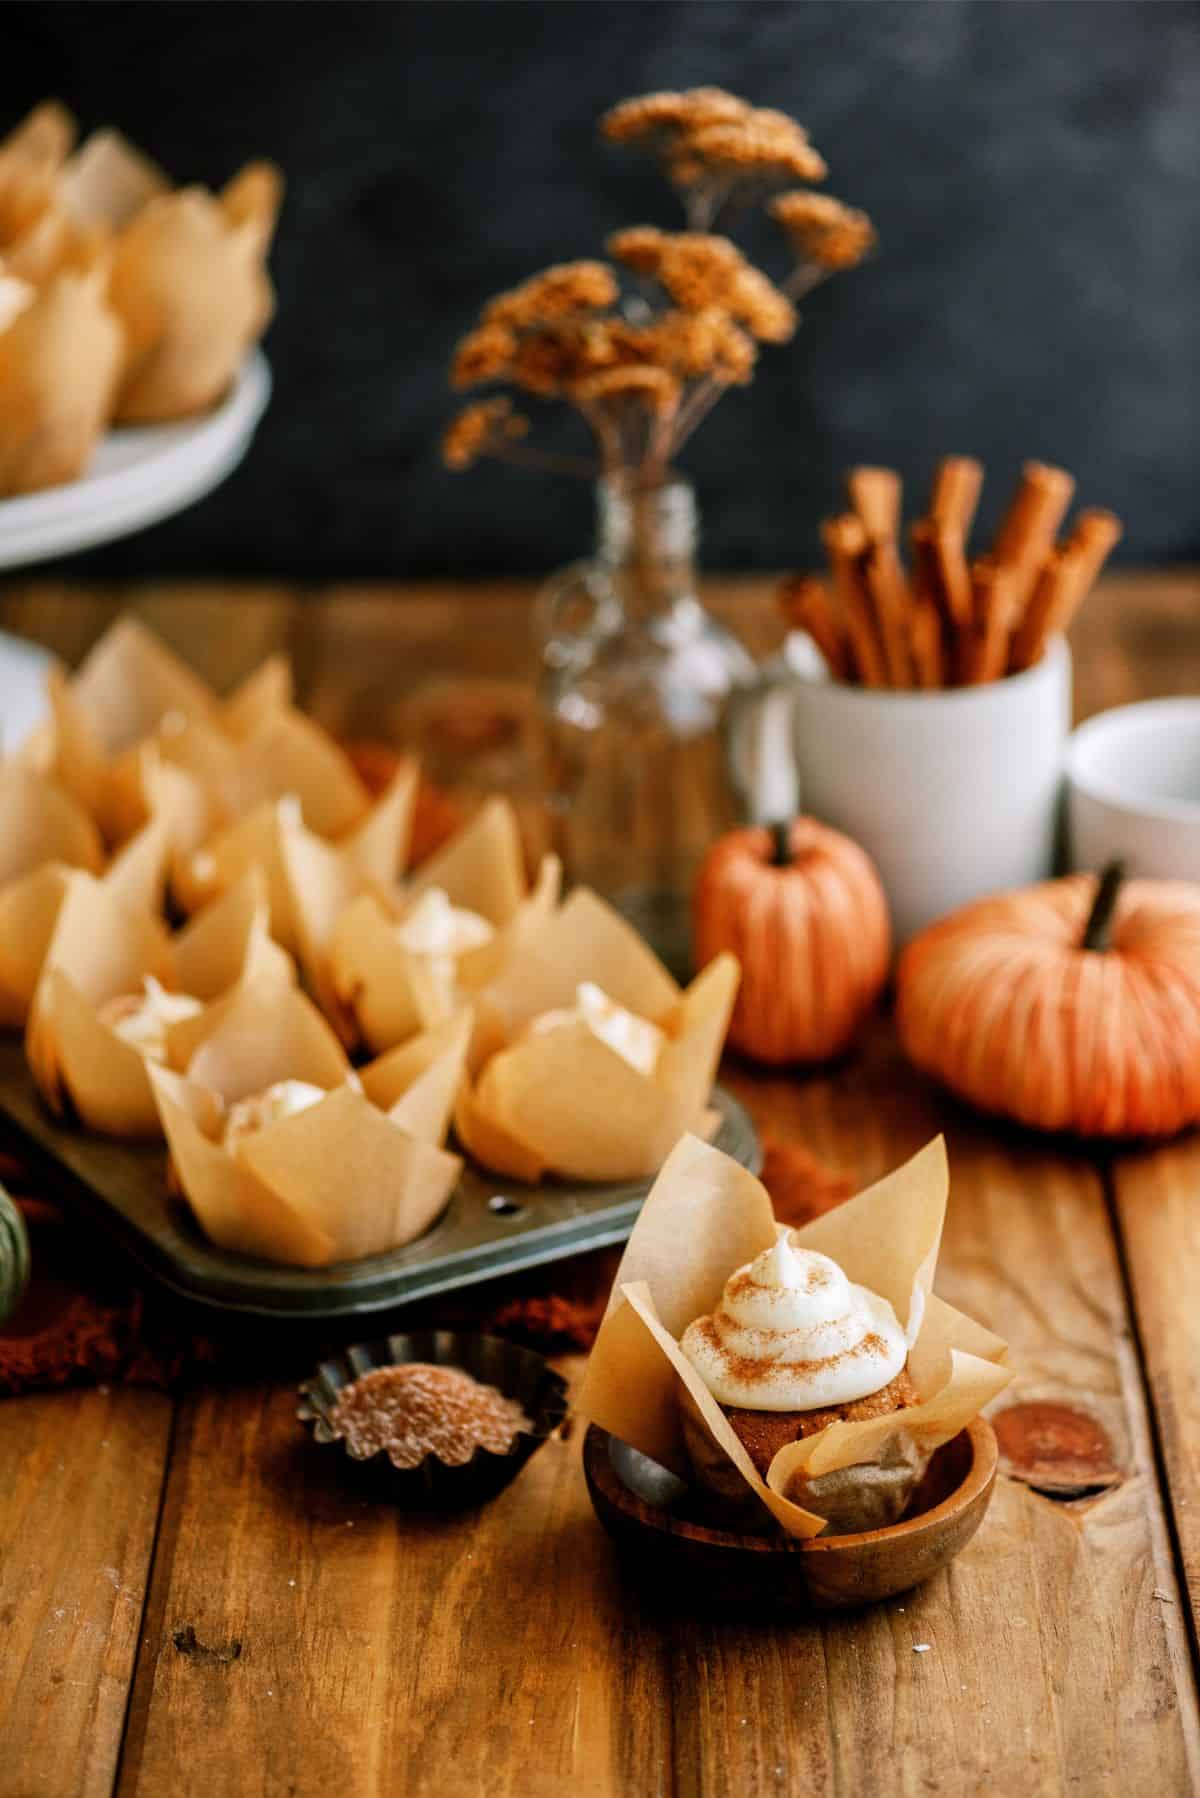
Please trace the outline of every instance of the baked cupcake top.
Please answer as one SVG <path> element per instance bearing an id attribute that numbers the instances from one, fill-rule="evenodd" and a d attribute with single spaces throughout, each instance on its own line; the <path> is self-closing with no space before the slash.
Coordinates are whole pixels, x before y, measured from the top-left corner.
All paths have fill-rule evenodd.
<path id="1" fill-rule="evenodd" d="M 788 1229 L 780 1228 L 776 1243 L 730 1275 L 715 1311 L 690 1323 L 679 1345 L 719 1404 L 766 1411 L 802 1411 L 852 1402 L 880 1390 L 899 1374 L 907 1362 L 908 1340 L 888 1300 L 850 1281 L 835 1260 L 818 1251 L 797 1246 Z"/>

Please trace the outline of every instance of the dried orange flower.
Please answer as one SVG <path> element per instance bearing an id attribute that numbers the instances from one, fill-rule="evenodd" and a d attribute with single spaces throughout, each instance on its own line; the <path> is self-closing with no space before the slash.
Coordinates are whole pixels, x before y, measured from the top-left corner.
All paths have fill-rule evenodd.
<path id="1" fill-rule="evenodd" d="M 548 329 L 523 337 L 520 341 L 511 372 L 512 380 L 527 391 L 548 397 L 558 394 L 576 371 L 576 359 L 569 341 L 554 331 Z"/>
<path id="2" fill-rule="evenodd" d="M 679 381 L 665 369 L 637 364 L 612 368 L 582 377 L 571 385 L 571 396 L 587 405 L 596 401 L 630 398 L 644 402 L 654 413 L 665 414 L 677 406 L 680 394 Z"/>
<path id="3" fill-rule="evenodd" d="M 687 186 L 707 173 L 765 176 L 774 179 L 823 180 L 828 166 L 810 143 L 803 128 L 783 114 L 763 109 L 737 121 L 707 125 L 682 133 L 670 166 L 673 178 Z"/>
<path id="4" fill-rule="evenodd" d="M 700 87 L 680 92 L 666 90 L 631 99 L 616 106 L 603 116 L 600 127 L 604 136 L 615 142 L 625 142 L 658 131 L 684 128 L 697 129 L 707 125 L 738 120 L 752 111 L 747 103 L 717 87 Z"/>
<path id="5" fill-rule="evenodd" d="M 485 323 L 460 340 L 455 352 L 451 374 L 452 385 L 459 390 L 488 381 L 507 377 L 511 372 L 512 362 L 518 346 L 516 335 L 508 326 L 496 323 Z"/>
<path id="6" fill-rule="evenodd" d="M 507 443 L 524 435 L 529 427 L 527 418 L 513 411 L 510 400 L 500 398 L 469 405 L 454 418 L 444 433 L 442 447 L 443 459 L 448 468 L 459 470 L 467 468 L 481 455 L 499 450 Z"/>
<path id="7" fill-rule="evenodd" d="M 665 233 L 641 228 L 615 234 L 607 245 L 614 256 L 657 280 L 679 309 L 697 313 L 714 306 L 723 309 L 759 339 L 774 342 L 785 341 L 795 331 L 795 312 L 785 295 L 725 237 L 695 232 Z"/>
<path id="8" fill-rule="evenodd" d="M 686 380 L 710 376 L 722 385 L 745 384 L 751 377 L 757 354 L 753 339 L 735 323 L 728 312 L 717 306 L 696 312 L 668 309 L 643 335 L 656 363 Z"/>
<path id="9" fill-rule="evenodd" d="M 588 319 L 575 333 L 572 345 L 574 367 L 577 373 L 583 374 L 611 367 L 630 352 L 637 335 L 619 319 L 611 318 Z"/>
<path id="10" fill-rule="evenodd" d="M 550 267 L 489 302 L 477 327 L 458 347 L 451 378 L 458 387 L 500 379 L 541 396 L 561 396 L 577 406 L 595 434 L 600 468 L 655 480 L 726 388 L 751 381 L 761 342 L 784 342 L 797 328 L 793 298 L 836 268 L 850 267 L 866 253 L 875 236 L 866 215 L 808 193 L 787 192 L 770 209 L 796 249 L 798 264 L 779 288 L 712 224 L 726 203 L 761 201 L 792 183 L 822 180 L 827 168 L 802 127 L 782 111 L 755 107 L 718 87 L 648 93 L 615 106 L 600 122 L 605 138 L 649 150 L 681 189 L 689 229 L 673 233 L 644 225 L 619 231 L 607 242 L 610 257 L 646 285 L 623 302 L 616 270 L 606 262 L 582 260 Z M 445 454 L 458 468 L 527 428 L 505 405 L 468 408 L 446 433 Z M 565 467 L 569 459 L 550 457 L 543 464 Z"/>
<path id="11" fill-rule="evenodd" d="M 739 273 L 734 289 L 727 302 L 730 311 L 757 339 L 778 344 L 789 340 L 796 330 L 796 310 L 783 293 L 766 275 L 747 262 Z"/>
<path id="12" fill-rule="evenodd" d="M 758 354 L 754 339 L 730 318 L 723 318 L 716 332 L 712 370 L 713 377 L 723 385 L 746 385 L 751 381 Z"/>
<path id="13" fill-rule="evenodd" d="M 550 323 L 582 313 L 601 310 L 615 303 L 619 291 L 612 270 L 605 264 L 595 261 L 582 260 L 547 268 L 514 289 L 498 296 L 489 303 L 483 314 L 485 323 L 503 324 L 519 330 Z"/>
<path id="14" fill-rule="evenodd" d="M 719 324 L 729 316 L 717 308 L 709 308 L 696 313 L 671 308 L 661 314 L 647 334 L 654 360 L 684 378 L 696 378 L 710 372 L 716 355 Z"/>
<path id="15" fill-rule="evenodd" d="M 628 227 L 607 238 L 606 247 L 610 254 L 636 272 L 651 275 L 657 272 L 668 235 L 660 229 L 648 226 Z"/>
<path id="16" fill-rule="evenodd" d="M 850 268 L 860 262 L 877 239 L 867 213 L 847 206 L 830 196 L 799 191 L 781 194 L 770 204 L 769 211 L 784 229 L 801 259 L 832 269 Z"/>

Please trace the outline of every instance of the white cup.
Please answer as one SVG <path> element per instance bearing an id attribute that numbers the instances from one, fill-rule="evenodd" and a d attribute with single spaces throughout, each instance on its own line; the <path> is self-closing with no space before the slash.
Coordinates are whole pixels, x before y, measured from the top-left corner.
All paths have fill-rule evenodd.
<path id="1" fill-rule="evenodd" d="M 1200 698 L 1181 697 L 1153 700 L 1110 710 L 1087 721 L 1070 738 L 1066 759 L 1068 846 L 1073 869 L 1097 870 L 1112 859 L 1123 859 L 1132 875 L 1200 881 Z"/>
<path id="2" fill-rule="evenodd" d="M 839 684 L 824 678 L 793 678 L 757 696 L 757 714 L 733 719 L 732 767 L 748 809 L 757 819 L 801 809 L 853 837 L 873 857 L 887 894 L 897 947 L 929 923 L 972 899 L 1048 877 L 1054 871 L 1063 757 L 1071 716 L 1071 659 L 1065 640 L 1055 638 L 1040 661 L 1027 671 L 981 686 L 903 693 Z"/>

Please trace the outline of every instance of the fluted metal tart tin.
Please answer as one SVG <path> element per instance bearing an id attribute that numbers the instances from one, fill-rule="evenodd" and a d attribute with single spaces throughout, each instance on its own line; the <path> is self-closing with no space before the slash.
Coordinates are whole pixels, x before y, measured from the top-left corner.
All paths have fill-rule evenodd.
<path id="1" fill-rule="evenodd" d="M 458 1509 L 484 1502 L 505 1488 L 565 1418 L 567 1406 L 567 1385 L 539 1354 L 496 1337 L 475 1333 L 431 1330 L 396 1335 L 355 1346 L 320 1364 L 313 1376 L 299 1387 L 298 1418 L 311 1426 L 314 1441 L 341 1455 L 381 1495 L 402 1506 L 429 1510 Z M 417 1468 L 398 1468 L 383 1448 L 368 1456 L 358 1456 L 336 1432 L 330 1417 L 343 1388 L 371 1370 L 422 1361 L 461 1370 L 519 1403 L 533 1428 L 519 1432 L 504 1455 L 478 1447 L 469 1461 L 455 1466 L 428 1454 Z"/>
<path id="2" fill-rule="evenodd" d="M 44 1176 L 50 1189 L 92 1216 L 155 1278 L 193 1302 L 249 1314 L 296 1319 L 320 1319 L 366 1315 L 622 1241 L 628 1237 L 651 1181 L 597 1187 L 547 1181 L 536 1187 L 505 1181 L 468 1162 L 443 1214 L 418 1240 L 386 1254 L 311 1270 L 281 1266 L 226 1251 L 207 1241 L 182 1199 L 168 1196 L 164 1145 L 119 1142 L 92 1135 L 57 1120 L 43 1107 L 27 1070 L 20 1039 L 0 1040 L 0 1115 L 10 1147 Z M 731 1094 L 718 1085 L 711 1096 L 721 1120 L 715 1144 L 756 1173 L 762 1163 L 758 1140 L 748 1114 Z"/>

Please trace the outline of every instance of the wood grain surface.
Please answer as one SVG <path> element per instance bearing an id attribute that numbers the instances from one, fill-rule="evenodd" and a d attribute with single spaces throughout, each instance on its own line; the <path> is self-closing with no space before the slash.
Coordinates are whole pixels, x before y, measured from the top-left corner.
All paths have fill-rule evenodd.
<path id="1" fill-rule="evenodd" d="M 161 1394 L 102 1388 L 0 1401 L 0 1790 L 7 1794 L 61 1793 L 93 1798 L 112 1791 L 138 1638 L 170 1438 L 171 1404 Z"/>
<path id="2" fill-rule="evenodd" d="M 1200 1302 L 1200 1143 L 1192 1137 L 1153 1152 L 1123 1157 L 1115 1163 L 1112 1174 L 1119 1225 L 1127 1259 L 1134 1312 L 1153 1404 L 1171 1512 L 1194 1617 L 1200 1616 Z"/>
<path id="3" fill-rule="evenodd" d="M 785 1624 L 711 1618 L 634 1582 L 592 1515 L 578 1462 L 582 1432 L 545 1446 L 514 1485 L 479 1514 L 437 1521 L 405 1517 L 365 1495 L 298 1431 L 291 1385 L 253 1378 L 168 1399 L 127 1392 L 46 1395 L 0 1403 L 0 1787 L 3 1798 L 89 1794 L 488 1794 L 488 1798 L 875 1793 L 1158 1798 L 1200 1789 L 1196 1684 L 1184 1573 L 1200 1595 L 1200 1353 L 1194 1294 L 1200 1289 L 1200 1154 L 1193 1140 L 1111 1161 L 980 1123 L 903 1068 L 885 1019 L 853 1059 L 812 1078 L 762 1078 L 735 1064 L 723 1074 L 769 1134 L 802 1140 L 823 1160 L 867 1182 L 945 1128 L 953 1188 L 938 1289 L 1008 1336 L 1019 1375 L 996 1409 L 1009 1414 L 1008 1457 L 981 1532 L 954 1565 L 918 1591 L 852 1616 Z M 127 599 L 221 685 L 276 646 L 293 651 L 305 697 L 333 727 L 387 735 L 416 686 L 435 675 L 519 678 L 529 669 L 527 589 L 293 592 L 159 588 L 101 594 L 37 582 L 6 590 L 0 620 L 77 658 Z M 1092 600 L 1076 628 L 1077 711 L 1200 685 L 1200 582 L 1191 574 L 1113 577 Z M 1107 1445 L 1090 1485 L 1039 1490 L 1034 1406 L 1057 1406 Z M 779 634 L 768 587 L 714 582 L 715 605 L 761 653 Z M 590 1293 L 611 1277 L 611 1254 L 565 1268 L 561 1285 Z"/>

